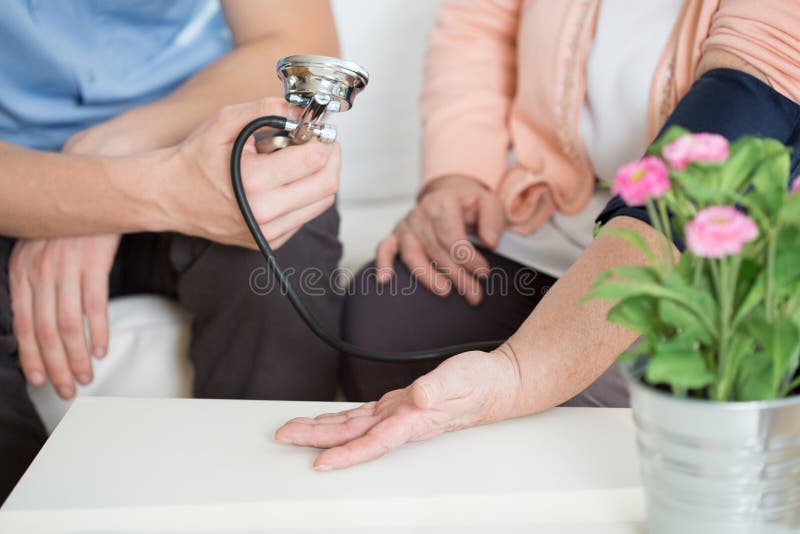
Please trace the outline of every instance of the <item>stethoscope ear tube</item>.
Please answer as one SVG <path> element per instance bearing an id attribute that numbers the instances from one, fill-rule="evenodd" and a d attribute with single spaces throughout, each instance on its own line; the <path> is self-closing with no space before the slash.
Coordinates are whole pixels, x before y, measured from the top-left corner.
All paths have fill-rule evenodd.
<path id="1" fill-rule="evenodd" d="M 274 253 L 263 234 L 251 208 L 245 193 L 241 173 L 241 158 L 247 141 L 257 130 L 267 127 L 280 131 L 285 129 L 287 122 L 286 118 L 278 116 L 265 116 L 253 120 L 244 127 L 236 138 L 232 150 L 230 168 L 233 190 L 244 221 L 257 246 L 267 263 L 268 268 L 276 278 L 298 315 L 314 334 L 332 348 L 360 359 L 379 362 L 391 362 L 398 363 L 442 359 L 460 353 L 470 351 L 489 351 L 499 346 L 504 341 L 492 341 L 455 345 L 424 350 L 404 352 L 374 352 L 352 344 L 332 334 L 323 327 L 310 312 L 299 297 L 286 274 L 280 266 Z"/>

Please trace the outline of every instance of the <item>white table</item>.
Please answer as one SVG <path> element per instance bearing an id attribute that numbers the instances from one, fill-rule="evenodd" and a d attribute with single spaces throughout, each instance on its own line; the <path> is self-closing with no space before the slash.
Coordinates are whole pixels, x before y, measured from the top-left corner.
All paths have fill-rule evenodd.
<path id="1" fill-rule="evenodd" d="M 278 444 L 271 439 L 275 428 L 291 417 L 339 410 L 352 405 L 339 403 L 100 398 L 81 398 L 73 406 L 0 511 L 0 533 L 207 533 L 254 532 L 427 533 L 529 532 L 563 534 L 590 532 L 602 534 L 637 534 L 643 532 L 644 508 L 639 479 L 633 426 L 629 410 L 562 408 L 535 416 L 445 435 L 426 442 L 410 444 L 377 461 L 341 471 L 318 473 L 310 468 L 316 450 Z"/>

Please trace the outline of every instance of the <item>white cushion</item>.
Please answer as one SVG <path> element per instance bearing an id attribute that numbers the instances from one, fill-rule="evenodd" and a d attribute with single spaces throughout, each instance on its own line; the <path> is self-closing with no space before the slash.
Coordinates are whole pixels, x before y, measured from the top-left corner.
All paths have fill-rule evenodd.
<path id="1" fill-rule="evenodd" d="M 93 360 L 94 378 L 92 384 L 78 387 L 78 395 L 145 397 L 190 397 L 192 392 L 192 369 L 186 357 L 189 339 L 190 315 L 180 306 L 168 298 L 150 295 L 116 298 L 109 305 L 110 346 L 107 356 L 101 360 Z M 53 430 L 72 402 L 60 400 L 50 384 L 36 388 L 29 386 L 29 393 L 42 418 L 48 433 Z"/>

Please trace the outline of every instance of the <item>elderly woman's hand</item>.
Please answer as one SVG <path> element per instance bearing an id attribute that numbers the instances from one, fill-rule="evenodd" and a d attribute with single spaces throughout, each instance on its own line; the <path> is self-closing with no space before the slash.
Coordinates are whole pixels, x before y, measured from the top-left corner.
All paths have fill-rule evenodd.
<path id="1" fill-rule="evenodd" d="M 435 294 L 443 297 L 449 295 L 453 287 L 472 305 L 478 305 L 483 297 L 479 277 L 488 275 L 489 264 L 468 239 L 468 230 L 474 229 L 482 244 L 491 249 L 496 248 L 507 225 L 503 204 L 497 193 L 488 189 L 476 179 L 463 176 L 449 176 L 440 178 L 429 184 L 420 195 L 419 202 L 396 226 L 392 233 L 379 244 L 375 259 L 379 282 L 385 283 L 392 279 L 395 256 L 399 256 L 414 277 Z"/>
<path id="2" fill-rule="evenodd" d="M 496 421 L 513 416 L 519 388 L 519 375 L 517 361 L 512 350 L 505 345 L 490 353 L 473 352 L 464 353 L 448 359 L 432 372 L 421 377 L 408 387 L 387 393 L 381 399 L 344 412 L 321 415 L 313 419 L 305 418 L 292 419 L 276 431 L 275 439 L 280 442 L 328 449 L 315 458 L 314 468 L 318 470 L 339 469 L 377 458 L 407 442 L 427 439 L 442 433 Z"/>

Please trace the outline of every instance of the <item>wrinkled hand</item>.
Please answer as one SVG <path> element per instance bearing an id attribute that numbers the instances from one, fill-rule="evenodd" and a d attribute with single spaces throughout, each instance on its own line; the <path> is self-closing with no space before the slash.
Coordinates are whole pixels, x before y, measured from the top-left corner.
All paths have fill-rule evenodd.
<path id="1" fill-rule="evenodd" d="M 118 234 L 83 237 L 18 241 L 13 249 L 9 265 L 9 276 L 15 335 L 18 341 L 20 363 L 29 382 L 36 386 L 43 385 L 48 377 L 61 398 L 70 399 L 75 393 L 75 381 L 84 386 L 93 380 L 91 357 L 100 358 L 105 356 L 109 341 L 108 312 L 108 284 L 110 270 L 120 241 Z M 80 155 L 122 156 L 150 149 L 146 136 L 120 128 L 109 122 L 100 124 L 76 134 L 65 143 L 61 152 Z M 89 340 L 85 335 L 84 316 L 89 325 Z"/>
<path id="2" fill-rule="evenodd" d="M 253 119 L 265 115 L 291 116 L 295 113 L 283 99 L 269 98 L 257 102 L 223 108 L 216 116 L 194 131 L 178 148 L 177 154 L 184 172 L 178 173 L 168 187 L 172 204 L 170 214 L 181 233 L 200 236 L 221 243 L 254 248 L 255 244 L 243 222 L 231 185 L 230 158 L 233 142 L 242 128 Z M 259 154 L 251 137 L 243 154 L 241 166 L 245 192 L 266 239 L 276 248 L 286 242 L 302 225 L 318 216 L 334 204 L 339 182 L 340 150 L 338 143 L 327 145 L 313 141 L 299 146 L 291 146 L 272 154 Z"/>
<path id="3" fill-rule="evenodd" d="M 329 449 L 320 454 L 314 463 L 314 468 L 322 471 L 343 468 L 377 458 L 407 442 L 424 440 L 442 433 L 496 421 L 513 416 L 519 385 L 518 367 L 513 352 L 505 345 L 490 353 L 468 352 L 450 358 L 430 373 L 421 377 L 408 387 L 387 393 L 379 400 L 341 413 L 321 415 L 313 419 L 305 418 L 292 419 L 276 431 L 275 439 L 284 443 Z"/>
<path id="4" fill-rule="evenodd" d="M 418 203 L 397 225 L 392 234 L 379 244 L 376 255 L 376 264 L 379 282 L 388 282 L 392 277 L 394 258 L 398 253 L 406 266 L 421 283 L 436 294 L 442 296 L 448 295 L 454 285 L 459 293 L 471 304 L 476 305 L 482 300 L 482 290 L 478 279 L 488 274 L 488 263 L 467 238 L 467 227 L 474 227 L 482 243 L 490 248 L 496 247 L 506 226 L 504 209 L 499 196 L 472 178 L 460 176 L 451 176 L 437 179 L 425 190 Z"/>

